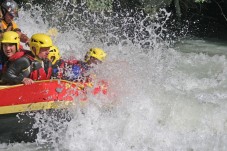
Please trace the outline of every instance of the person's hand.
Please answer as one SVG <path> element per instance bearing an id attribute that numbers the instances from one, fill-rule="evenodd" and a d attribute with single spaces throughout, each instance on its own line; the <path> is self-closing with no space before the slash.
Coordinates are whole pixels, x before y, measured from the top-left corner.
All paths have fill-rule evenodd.
<path id="1" fill-rule="evenodd" d="M 34 81 L 32 79 L 28 78 L 24 78 L 22 82 L 26 85 L 30 85 L 34 83 Z"/>
<path id="2" fill-rule="evenodd" d="M 29 47 L 30 39 L 27 37 L 28 36 L 20 32 L 20 37 L 21 41 L 25 43 L 26 46 Z"/>

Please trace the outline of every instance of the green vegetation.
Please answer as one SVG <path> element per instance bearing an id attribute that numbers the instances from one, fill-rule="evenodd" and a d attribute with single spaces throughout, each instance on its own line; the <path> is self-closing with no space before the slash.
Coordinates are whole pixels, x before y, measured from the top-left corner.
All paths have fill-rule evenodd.
<path id="1" fill-rule="evenodd" d="M 177 16 L 181 16 L 182 13 L 191 7 L 194 7 L 193 3 L 203 3 L 208 1 L 206 0 L 117 0 L 84 0 L 86 1 L 78 0 L 72 0 L 71 2 L 75 4 L 78 4 L 86 2 L 86 5 L 89 10 L 93 12 L 102 11 L 106 11 L 111 12 L 113 9 L 113 4 L 117 2 L 119 3 L 122 9 L 128 9 L 128 10 L 137 8 L 138 9 L 143 9 L 146 13 L 151 14 L 152 14 L 156 13 L 159 8 L 166 7 L 170 6 L 171 4 L 175 5 L 176 11 Z M 54 3 L 52 1 L 58 2 L 60 1 L 56 0 L 50 1 L 46 0 L 32 0 L 34 1 L 28 0 L 14 0 L 20 4 L 29 2 L 34 4 L 37 3 L 41 4 Z M 62 4 L 63 3 L 65 2 L 62 0 Z"/>
<path id="2" fill-rule="evenodd" d="M 60 0 L 15 0 L 21 7 L 21 4 L 26 3 L 39 4 L 43 4 L 46 10 L 51 10 L 52 5 L 54 5 L 59 4 L 58 8 L 63 6 L 61 5 L 64 4 L 71 3 L 71 6 L 81 5 L 85 8 L 92 12 L 103 12 L 101 11 L 110 12 L 117 12 L 120 10 L 128 11 L 133 10 L 144 10 L 145 13 L 152 15 L 158 12 L 160 8 L 170 8 L 171 6 L 171 11 L 174 12 L 178 19 L 180 19 L 183 15 L 187 15 L 188 11 L 194 9 L 192 10 L 196 12 L 195 13 L 200 11 L 201 7 L 205 6 L 204 4 L 211 1 L 207 0 L 72 0 L 68 1 Z M 216 4 L 219 8 L 222 14 L 225 18 L 224 10 L 221 3 L 223 1 L 213 0 L 212 2 Z M 199 5 L 204 5 L 200 7 Z M 70 10 L 66 10 L 67 12 Z"/>

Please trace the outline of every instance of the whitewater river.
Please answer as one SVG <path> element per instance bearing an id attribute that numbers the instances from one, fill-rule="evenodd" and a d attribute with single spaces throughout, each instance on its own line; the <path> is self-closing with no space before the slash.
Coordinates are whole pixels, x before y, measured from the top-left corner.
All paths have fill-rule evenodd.
<path id="1" fill-rule="evenodd" d="M 77 58 L 82 59 L 86 52 L 91 47 L 100 47 L 107 51 L 108 55 L 105 63 L 97 67 L 97 77 L 109 81 L 109 93 L 107 96 L 101 95 L 96 96 L 88 95 L 90 101 L 81 105 L 76 97 L 75 102 L 76 106 L 69 109 L 74 118 L 69 122 L 57 123 L 57 127 L 64 130 L 53 131 L 55 125 L 47 124 L 37 124 L 42 130 L 38 135 L 37 143 L 30 143 L 0 144 L 0 150 L 13 151 L 44 151 L 48 150 L 55 151 L 227 151 L 227 61 L 226 57 L 227 53 L 227 43 L 210 39 L 186 38 L 170 46 L 164 42 L 153 41 L 153 48 L 145 49 L 131 43 L 121 43 L 114 45 L 108 45 L 96 39 L 86 42 L 85 38 L 78 33 L 82 32 L 77 30 L 73 30 L 68 32 L 58 33 L 54 40 L 55 44 L 60 48 L 62 56 L 73 56 Z M 49 28 L 47 26 L 37 22 L 29 17 L 22 11 L 19 15 L 23 20 L 17 21 L 22 30 L 30 36 L 34 33 L 39 32 L 47 32 Z M 51 134 L 47 139 L 41 137 L 42 133 Z"/>

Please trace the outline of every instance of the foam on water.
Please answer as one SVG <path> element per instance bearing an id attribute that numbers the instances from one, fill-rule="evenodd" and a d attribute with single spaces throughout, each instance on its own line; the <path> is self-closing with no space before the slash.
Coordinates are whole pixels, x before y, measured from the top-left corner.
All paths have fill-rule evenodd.
<path id="1" fill-rule="evenodd" d="M 71 121 L 60 122 L 58 121 L 52 124 L 53 120 L 47 119 L 45 123 L 36 123 L 38 127 L 42 128 L 36 143 L 19 143 L 7 145 L 0 143 L 0 150 L 52 150 L 83 151 L 87 150 L 98 151 L 134 151 L 143 150 L 151 151 L 168 150 L 191 151 L 196 150 L 211 151 L 225 151 L 227 147 L 226 143 L 227 139 L 227 73 L 226 65 L 227 61 L 225 55 L 210 55 L 202 53 L 189 52 L 185 53 L 185 49 L 190 50 L 195 43 L 192 39 L 189 46 L 183 44 L 176 48 L 169 48 L 164 41 L 151 40 L 155 47 L 148 49 L 144 49 L 139 46 L 129 42 L 125 44 L 120 43 L 116 45 L 108 45 L 95 38 L 87 43 L 86 39 L 79 29 L 73 29 L 59 34 L 54 42 L 60 49 L 63 56 L 73 56 L 77 58 L 82 59 L 86 51 L 91 47 L 101 47 L 108 52 L 108 57 L 105 63 L 97 67 L 97 77 L 101 79 L 106 79 L 109 83 L 109 94 L 106 96 L 100 95 L 94 96 L 88 94 L 89 101 L 80 105 L 77 97 L 75 100 L 76 106 L 69 110 L 73 117 Z M 39 18 L 28 18 L 26 10 L 19 13 L 22 19 L 17 21 L 24 32 L 30 36 L 34 33 L 48 31 L 48 26 L 42 23 Z M 209 49 L 218 47 L 217 43 L 203 42 L 203 48 Z M 54 131 L 55 125 L 53 124 L 58 124 L 60 131 Z M 42 133 L 49 134 L 50 137 L 42 138 Z M 37 115 L 37 120 L 39 117 L 44 115 Z"/>

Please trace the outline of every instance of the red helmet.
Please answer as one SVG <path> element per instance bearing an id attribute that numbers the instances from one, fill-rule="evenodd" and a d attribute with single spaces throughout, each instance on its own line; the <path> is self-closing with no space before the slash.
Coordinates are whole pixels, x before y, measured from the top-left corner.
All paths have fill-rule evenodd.
<path id="1" fill-rule="evenodd" d="M 3 13 L 4 16 L 6 13 L 7 12 L 9 12 L 12 16 L 17 17 L 18 17 L 18 4 L 13 0 L 5 0 L 1 5 Z"/>

